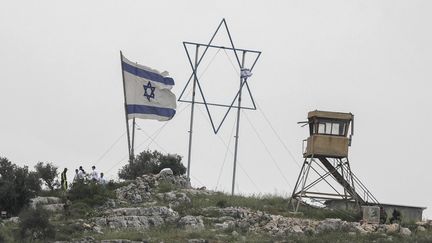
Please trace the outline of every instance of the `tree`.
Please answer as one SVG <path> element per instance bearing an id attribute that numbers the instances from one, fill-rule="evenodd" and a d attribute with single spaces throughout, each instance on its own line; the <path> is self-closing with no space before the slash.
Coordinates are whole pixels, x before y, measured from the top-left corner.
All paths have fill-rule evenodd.
<path id="1" fill-rule="evenodd" d="M 35 169 L 38 174 L 38 175 L 44 182 L 51 191 L 55 190 L 54 189 L 54 183 L 56 176 L 57 178 L 57 173 L 58 167 L 55 166 L 51 163 L 46 163 L 45 166 L 43 162 L 38 162 L 35 167 Z"/>
<path id="2" fill-rule="evenodd" d="M 53 225 L 49 221 L 49 212 L 39 207 L 35 209 L 29 208 L 22 211 L 19 216 L 20 220 L 19 225 L 20 235 L 23 240 L 27 239 L 33 242 L 36 239 L 51 239 L 55 237 L 55 230 Z"/>
<path id="3" fill-rule="evenodd" d="M 39 177 L 37 173 L 29 171 L 27 166 L 21 167 L 11 163 L 8 159 L 0 157 L 0 209 L 8 211 L 8 213 L 15 215 L 26 205 L 29 203 L 31 198 L 35 197 L 40 190 L 41 190 Z"/>
<path id="4" fill-rule="evenodd" d="M 0 179 L 10 180 L 13 179 L 13 172 L 15 169 L 16 165 L 12 164 L 7 158 L 4 158 L 0 157 Z"/>
<path id="5" fill-rule="evenodd" d="M 146 150 L 137 155 L 132 164 L 128 164 L 122 167 L 118 174 L 120 179 L 133 179 L 144 174 L 155 174 L 159 173 L 161 169 L 166 168 L 171 168 L 175 175 L 182 175 L 186 172 L 186 168 L 184 166 L 181 162 L 182 157 L 178 155 L 174 154 L 163 154 L 155 150 L 155 151 Z"/>
<path id="6" fill-rule="evenodd" d="M 186 170 L 186 168 L 181 162 L 182 157 L 181 156 L 176 154 L 172 155 L 168 154 L 169 155 L 164 155 L 160 158 L 159 171 L 164 168 L 169 168 L 173 171 L 174 175 L 181 175 L 185 174 Z"/>

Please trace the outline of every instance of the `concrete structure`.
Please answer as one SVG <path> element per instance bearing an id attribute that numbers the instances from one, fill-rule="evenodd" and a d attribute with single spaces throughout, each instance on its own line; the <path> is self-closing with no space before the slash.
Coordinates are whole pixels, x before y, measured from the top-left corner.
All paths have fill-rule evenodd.
<path id="1" fill-rule="evenodd" d="M 422 214 L 426 207 L 408 206 L 404 205 L 386 204 L 380 204 L 374 206 L 382 206 L 387 214 L 387 224 L 392 216 L 393 210 L 395 209 L 401 213 L 401 219 L 403 223 L 410 223 L 422 221 Z M 325 203 L 328 208 L 339 209 L 344 210 L 348 209 L 349 210 L 355 208 L 355 202 L 349 202 L 342 200 L 329 200 Z"/>
<path id="2" fill-rule="evenodd" d="M 363 222 L 368 223 L 374 224 L 378 224 L 380 221 L 380 207 L 378 206 L 362 206 L 361 209 L 362 207 Z"/>

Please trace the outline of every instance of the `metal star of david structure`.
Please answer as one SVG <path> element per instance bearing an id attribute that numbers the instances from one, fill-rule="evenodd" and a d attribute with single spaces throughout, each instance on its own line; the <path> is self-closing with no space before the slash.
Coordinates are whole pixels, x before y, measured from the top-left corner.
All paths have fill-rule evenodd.
<path id="1" fill-rule="evenodd" d="M 147 85 L 143 85 L 144 89 L 144 95 L 148 100 L 150 102 L 152 98 L 153 100 L 155 97 L 154 95 L 155 87 L 152 86 L 150 80 Z"/>
<path id="2" fill-rule="evenodd" d="M 251 75 L 253 69 L 261 54 L 261 51 L 236 48 L 234 45 L 230 32 L 224 18 L 222 20 L 207 45 L 206 44 L 191 42 L 182 42 L 187 55 L 192 71 L 188 81 L 185 86 L 178 99 L 179 102 L 202 104 L 205 106 L 212 127 L 215 134 L 219 131 L 221 127 L 232 108 L 246 109 L 251 110 L 256 110 L 256 106 L 250 89 L 247 80 Z M 197 70 L 209 48 L 216 48 L 231 51 L 235 54 L 236 62 L 238 65 L 239 71 L 241 74 L 241 86 L 230 104 L 220 104 L 207 102 L 197 74 Z M 196 101 L 184 100 L 183 96 L 188 86 L 195 80 L 203 102 Z M 226 29 L 230 43 L 230 47 L 212 45 L 213 40 L 222 26 Z M 216 127 L 208 106 L 228 107 L 221 122 Z M 233 104 L 241 94 L 244 87 L 246 87 L 247 92 L 252 102 L 252 107 L 237 106 Z M 199 46 L 206 47 L 199 58 L 197 54 L 193 63 L 190 53 L 187 48 L 188 45 L 196 46 L 198 48 Z M 243 66 L 245 54 L 249 52 L 257 55 L 251 67 L 247 68 Z M 244 53 L 241 60 L 237 52 Z M 244 70 L 247 70 L 246 75 L 245 74 Z"/>

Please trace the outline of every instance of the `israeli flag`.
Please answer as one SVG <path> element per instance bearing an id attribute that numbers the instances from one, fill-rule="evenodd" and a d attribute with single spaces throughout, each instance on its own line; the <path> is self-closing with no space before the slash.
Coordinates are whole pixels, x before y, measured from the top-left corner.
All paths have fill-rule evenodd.
<path id="1" fill-rule="evenodd" d="M 166 71 L 161 73 L 158 71 L 145 66 L 134 63 L 122 56 L 122 66 L 126 104 L 126 112 L 129 119 L 133 118 L 152 119 L 163 121 L 169 120 L 176 114 L 176 96 L 170 91 L 174 84 L 174 80 L 167 75 L 170 75 Z"/>

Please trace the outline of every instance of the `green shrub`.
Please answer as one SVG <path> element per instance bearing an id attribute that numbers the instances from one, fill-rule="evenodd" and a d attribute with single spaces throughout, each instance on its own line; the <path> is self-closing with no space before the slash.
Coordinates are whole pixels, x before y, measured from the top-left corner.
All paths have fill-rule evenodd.
<path id="1" fill-rule="evenodd" d="M 133 164 L 127 164 L 121 168 L 118 174 L 120 179 L 131 180 L 135 179 L 135 178 L 144 174 L 155 174 L 159 173 L 161 169 L 165 168 L 169 168 L 173 171 L 174 175 L 182 175 L 186 172 L 186 168 L 184 166 L 181 162 L 182 157 L 178 155 L 174 154 L 163 154 L 157 151 L 152 152 L 148 150 L 140 153 L 134 160 Z"/>
<path id="2" fill-rule="evenodd" d="M 159 183 L 157 190 L 160 193 L 164 193 L 169 192 L 175 190 L 176 190 L 176 186 L 168 182 L 164 181 L 160 182 L 162 183 Z"/>
<path id="3" fill-rule="evenodd" d="M 217 201 L 216 204 L 217 207 L 223 208 L 227 207 L 228 203 L 226 199 L 221 199 Z"/>
<path id="4" fill-rule="evenodd" d="M 81 218 L 89 216 L 92 212 L 93 211 L 91 207 L 87 204 L 83 202 L 79 201 L 72 203 L 69 210 L 70 210 L 70 216 L 73 218 Z"/>
<path id="5" fill-rule="evenodd" d="M 96 206 L 101 205 L 105 202 L 110 198 L 115 198 L 114 192 L 109 190 L 103 185 L 95 183 L 87 183 L 89 184 L 81 183 L 75 183 L 72 187 L 68 192 L 68 197 L 73 203 L 77 202 L 81 202 L 85 203 L 90 206 Z"/>
<path id="6" fill-rule="evenodd" d="M 19 216 L 20 219 L 19 228 L 20 235 L 22 239 L 32 239 L 30 240 L 39 239 L 53 239 L 55 236 L 55 231 L 53 226 L 49 221 L 49 215 L 47 211 L 39 207 L 35 209 L 29 208 L 22 211 Z"/>
<path id="7" fill-rule="evenodd" d="M 8 159 L 0 157 L 0 208 L 7 211 L 10 215 L 14 215 L 18 214 L 23 207 L 28 204 L 31 198 L 35 197 L 40 190 L 41 190 L 40 181 L 37 173 L 29 171 L 27 166 L 20 167 L 10 162 Z"/>
<path id="8" fill-rule="evenodd" d="M 64 190 L 60 189 L 53 189 L 55 190 L 50 191 L 52 190 L 41 190 L 38 194 L 38 196 L 45 197 L 58 197 L 60 198 L 64 196 Z"/>

